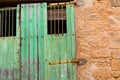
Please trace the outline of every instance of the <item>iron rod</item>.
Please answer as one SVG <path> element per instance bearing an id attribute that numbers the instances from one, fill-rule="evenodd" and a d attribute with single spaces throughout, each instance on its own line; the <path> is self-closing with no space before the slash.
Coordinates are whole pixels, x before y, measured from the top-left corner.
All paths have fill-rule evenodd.
<path id="1" fill-rule="evenodd" d="M 74 4 L 76 2 L 74 1 L 69 1 L 71 2 L 66 2 L 54 3 L 48 4 L 48 7 L 52 6 L 65 5 L 70 4 Z"/>

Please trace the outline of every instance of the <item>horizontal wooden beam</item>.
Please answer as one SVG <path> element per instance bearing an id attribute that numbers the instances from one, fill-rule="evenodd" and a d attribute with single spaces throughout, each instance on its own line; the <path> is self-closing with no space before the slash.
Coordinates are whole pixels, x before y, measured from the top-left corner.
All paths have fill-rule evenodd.
<path id="1" fill-rule="evenodd" d="M 26 3 L 33 3 L 42 2 L 46 2 L 50 3 L 53 2 L 51 3 L 58 2 L 62 2 L 73 1 L 71 0 L 0 0 L 0 7 L 6 7 L 7 5 L 7 7 L 11 6 L 9 7 L 13 6 L 17 6 L 17 4 Z"/>

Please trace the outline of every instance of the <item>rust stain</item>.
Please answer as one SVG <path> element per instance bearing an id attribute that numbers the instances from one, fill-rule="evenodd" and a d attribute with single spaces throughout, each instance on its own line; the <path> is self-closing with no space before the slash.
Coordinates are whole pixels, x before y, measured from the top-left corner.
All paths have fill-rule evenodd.
<path id="1" fill-rule="evenodd" d="M 0 76 L 1 74 L 0 80 L 5 80 L 3 79 L 8 80 L 9 77 L 10 79 L 11 80 L 16 80 L 14 75 L 14 71 L 16 70 L 13 69 L 0 69 Z"/>

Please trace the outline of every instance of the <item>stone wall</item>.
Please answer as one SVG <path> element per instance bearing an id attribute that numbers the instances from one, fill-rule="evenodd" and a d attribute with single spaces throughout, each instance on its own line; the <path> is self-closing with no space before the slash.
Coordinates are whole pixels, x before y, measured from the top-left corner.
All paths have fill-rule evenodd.
<path id="1" fill-rule="evenodd" d="M 77 0 L 76 4 L 75 5 L 75 22 L 76 40 L 76 57 L 79 58 L 86 58 L 88 61 L 85 65 L 77 66 L 77 79 L 80 80 L 120 80 L 120 7 L 118 6 L 114 6 L 116 0 L 112 1 L 108 0 Z"/>

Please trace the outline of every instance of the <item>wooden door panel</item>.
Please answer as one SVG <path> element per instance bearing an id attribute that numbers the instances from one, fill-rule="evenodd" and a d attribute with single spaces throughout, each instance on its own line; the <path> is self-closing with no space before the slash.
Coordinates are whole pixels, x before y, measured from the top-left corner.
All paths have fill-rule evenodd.
<path id="1" fill-rule="evenodd" d="M 67 33 L 61 34 L 57 35 L 59 34 L 50 34 L 48 35 L 46 31 L 48 30 L 46 29 L 48 28 L 44 28 L 44 35 L 45 33 L 44 38 L 44 66 L 45 70 L 44 72 L 45 80 L 76 80 L 76 75 L 75 64 L 73 63 L 59 64 L 53 65 L 49 65 L 49 62 L 56 61 L 63 61 L 75 59 L 75 45 L 74 38 L 75 40 L 74 36 L 75 38 L 74 29 L 74 5 L 72 4 L 68 4 L 70 5 L 66 5 L 66 9 L 67 21 Z M 47 27 L 47 23 L 45 23 L 46 27 Z"/>
<path id="2" fill-rule="evenodd" d="M 28 79 L 31 80 L 38 80 L 36 79 L 43 80 L 76 80 L 76 74 L 75 65 L 74 63 L 58 64 L 54 65 L 50 65 L 49 62 L 56 61 L 62 61 L 71 60 L 75 58 L 75 48 L 74 43 L 75 45 L 74 30 L 74 8 L 73 4 L 68 4 L 66 5 L 67 25 L 67 31 L 66 33 L 57 35 L 58 34 L 48 34 L 47 30 L 48 26 L 47 19 L 48 19 L 47 12 L 47 4 L 45 3 L 40 3 L 36 4 L 22 4 L 21 7 L 21 45 L 22 43 L 21 50 L 21 79 L 24 80 Z M 70 13 L 72 14 L 69 14 Z"/>
<path id="3" fill-rule="evenodd" d="M 22 46 L 21 47 L 21 79 L 24 80 L 28 79 L 29 80 L 37 80 L 37 68 L 38 64 L 37 53 L 38 53 L 37 46 L 38 43 L 37 42 L 37 18 L 36 13 L 37 15 L 37 11 L 36 11 L 38 7 L 37 4 L 22 4 L 21 7 L 21 40 L 22 38 L 21 42 Z"/>

